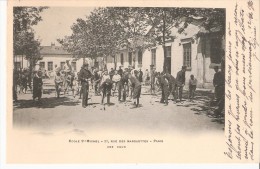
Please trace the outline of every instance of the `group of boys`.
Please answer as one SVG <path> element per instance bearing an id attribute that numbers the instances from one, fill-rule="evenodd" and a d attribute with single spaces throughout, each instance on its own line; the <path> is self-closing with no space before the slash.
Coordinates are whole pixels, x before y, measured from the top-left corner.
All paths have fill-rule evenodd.
<path id="1" fill-rule="evenodd" d="M 168 105 L 168 99 L 171 93 L 173 95 L 174 99 L 174 103 L 177 103 L 177 99 L 180 99 L 178 100 L 182 101 L 183 88 L 185 85 L 185 78 L 186 66 L 182 66 L 182 68 L 177 74 L 176 78 L 174 78 L 171 74 L 167 72 L 157 73 L 155 76 L 157 79 L 162 92 L 161 97 L 160 103 L 165 103 L 165 105 Z M 189 82 L 189 98 L 191 101 L 194 97 L 194 95 L 196 88 L 197 84 L 197 80 L 194 77 L 194 75 L 191 75 Z"/>
<path id="2" fill-rule="evenodd" d="M 118 71 L 113 69 L 108 73 L 107 69 L 102 72 L 101 72 L 97 70 L 94 70 L 93 74 L 88 68 L 88 64 L 84 64 L 81 69 L 78 76 L 79 81 L 81 82 L 83 98 L 82 99 L 82 107 L 86 107 L 88 104 L 88 100 L 89 84 L 91 80 L 94 85 L 95 95 L 100 95 L 101 92 L 101 104 L 105 104 L 104 103 L 105 96 L 107 99 L 107 104 L 110 104 L 110 96 L 114 96 L 115 91 L 117 90 L 118 92 L 118 101 L 126 101 L 126 97 L 129 96 L 132 98 L 134 103 L 136 107 L 139 105 L 139 100 L 141 93 L 141 81 L 140 83 L 139 79 L 141 72 L 142 71 L 138 71 L 131 68 L 126 68 L 124 71 L 120 66 Z"/>

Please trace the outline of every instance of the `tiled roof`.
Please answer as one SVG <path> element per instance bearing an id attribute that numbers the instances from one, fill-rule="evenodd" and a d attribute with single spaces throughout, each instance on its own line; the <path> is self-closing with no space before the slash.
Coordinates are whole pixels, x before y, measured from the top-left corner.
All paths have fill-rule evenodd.
<path id="1" fill-rule="evenodd" d="M 59 46 L 42 46 L 40 52 L 41 55 L 72 55 L 66 51 L 63 47 Z"/>

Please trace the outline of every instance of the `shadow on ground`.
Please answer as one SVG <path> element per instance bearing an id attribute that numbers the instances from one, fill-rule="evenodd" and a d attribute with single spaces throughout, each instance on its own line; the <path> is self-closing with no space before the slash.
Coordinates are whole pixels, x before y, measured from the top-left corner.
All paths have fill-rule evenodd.
<path id="1" fill-rule="evenodd" d="M 193 101 L 189 101 L 187 100 L 185 101 L 181 104 L 177 103 L 179 104 L 176 106 L 185 107 L 191 107 L 191 110 L 195 112 L 194 114 L 199 115 L 205 115 L 210 118 L 212 122 L 215 122 L 220 124 L 224 124 L 225 120 L 223 117 L 217 117 L 214 115 L 214 111 L 217 107 L 216 103 L 213 101 L 214 95 L 215 94 L 209 91 L 196 91 L 195 97 Z M 188 91 L 184 91 L 183 96 L 184 98 L 188 98 Z"/>
<path id="2" fill-rule="evenodd" d="M 54 108 L 58 106 L 75 106 L 81 104 L 81 102 L 76 100 L 71 99 L 66 97 L 62 97 L 58 98 L 54 97 L 49 97 L 51 98 L 42 98 L 41 101 L 35 100 L 36 101 L 30 100 L 18 100 L 18 101 L 14 103 L 14 109 L 25 108 L 30 108 L 34 107 L 43 108 Z"/>

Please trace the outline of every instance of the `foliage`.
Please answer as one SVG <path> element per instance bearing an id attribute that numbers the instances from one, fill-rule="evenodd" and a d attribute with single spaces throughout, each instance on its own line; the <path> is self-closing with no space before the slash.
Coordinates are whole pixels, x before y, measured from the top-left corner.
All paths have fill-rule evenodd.
<path id="1" fill-rule="evenodd" d="M 41 60 L 40 51 L 40 41 L 37 39 L 35 39 L 34 32 L 32 28 L 33 25 L 37 25 L 39 21 L 43 20 L 42 19 L 40 15 L 40 14 L 43 10 L 47 8 L 48 7 L 14 7 L 13 10 L 13 40 L 14 44 L 13 45 L 13 49 L 14 55 L 25 55 L 25 58 L 31 62 L 30 66 L 33 67 L 40 58 Z"/>
<path id="2" fill-rule="evenodd" d="M 225 13 L 223 9 L 201 8 L 160 8 L 126 7 L 108 7 L 104 8 L 97 8 L 88 16 L 84 19 L 77 19 L 76 23 L 73 24 L 71 28 L 73 32 L 72 35 L 66 37 L 58 40 L 69 52 L 74 54 L 77 57 L 86 57 L 109 56 L 107 55 L 113 56 L 121 49 L 127 49 L 131 51 L 135 51 L 138 49 L 145 49 L 157 45 L 162 45 L 164 47 L 166 42 L 174 40 L 175 38 L 171 31 L 173 27 L 178 28 L 179 32 L 177 33 L 181 33 L 186 29 L 188 25 L 199 19 L 201 27 L 204 27 L 206 32 L 211 32 L 214 28 L 219 27 L 219 31 L 223 33 L 225 32 Z M 166 53 L 164 49 L 164 59 L 166 57 Z M 164 71 L 166 68 L 166 64 L 164 61 Z"/>

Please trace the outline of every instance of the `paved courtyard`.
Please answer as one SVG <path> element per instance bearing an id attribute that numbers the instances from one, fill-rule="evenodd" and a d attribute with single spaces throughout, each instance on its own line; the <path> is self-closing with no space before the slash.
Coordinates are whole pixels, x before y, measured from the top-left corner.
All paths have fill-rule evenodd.
<path id="1" fill-rule="evenodd" d="M 74 98 L 72 95 L 71 91 L 66 95 L 61 95 L 61 98 L 56 98 L 54 90 L 45 90 L 41 103 L 32 100 L 32 95 L 30 91 L 26 94 L 18 94 L 18 102 L 14 103 L 13 122 L 14 127 L 21 129 L 22 128 L 27 128 L 34 129 L 40 132 L 49 133 L 63 129 L 67 129 L 78 132 L 86 132 L 96 128 L 128 130 L 172 131 L 185 132 L 189 133 L 217 131 L 223 132 L 224 128 L 224 118 L 216 118 L 212 116 L 215 108 L 210 106 L 211 99 L 213 98 L 213 93 L 208 90 L 202 90 L 198 89 L 196 93 L 196 99 L 193 101 L 185 100 L 176 104 L 174 104 L 171 100 L 168 106 L 160 103 L 160 91 L 155 95 L 150 95 L 148 87 L 144 86 L 142 89 L 142 94 L 140 100 L 141 105 L 136 109 L 128 97 L 127 102 L 117 102 L 117 93 L 111 99 L 111 105 L 100 105 L 101 97 L 99 96 L 94 96 L 92 88 L 90 92 L 89 106 L 86 108 L 82 108 L 81 104 L 81 100 L 78 95 Z M 187 98 L 187 91 L 184 91 L 184 99 Z M 44 88 L 47 89 L 48 85 Z"/>

